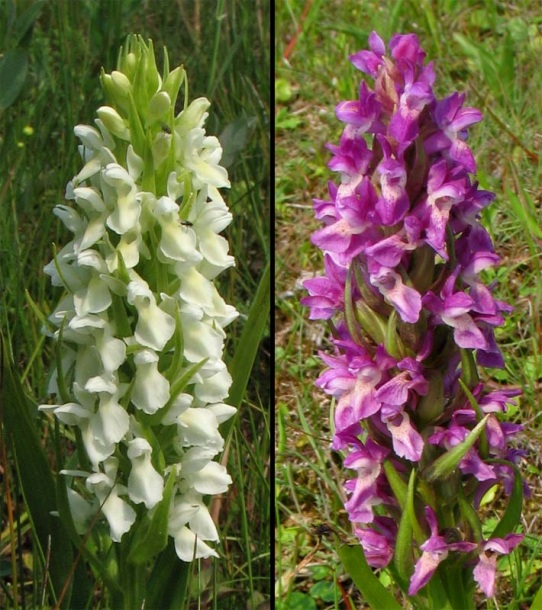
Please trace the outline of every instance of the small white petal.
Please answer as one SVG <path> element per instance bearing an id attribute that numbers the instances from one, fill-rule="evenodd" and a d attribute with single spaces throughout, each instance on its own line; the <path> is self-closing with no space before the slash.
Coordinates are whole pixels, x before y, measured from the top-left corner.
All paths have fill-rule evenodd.
<path id="1" fill-rule="evenodd" d="M 102 505 L 102 511 L 109 523 L 110 529 L 110 534 L 113 541 L 119 542 L 124 534 L 129 531 L 136 518 L 136 514 L 130 505 L 118 496 L 122 489 L 119 485 L 112 486 L 114 481 L 107 474 L 101 473 L 96 473 L 89 476 L 86 482 L 87 488 L 95 494 Z"/>
<path id="2" fill-rule="evenodd" d="M 128 481 L 128 493 L 131 500 L 136 503 L 144 503 L 147 509 L 150 509 L 158 503 L 162 499 L 164 482 L 162 477 L 154 468 L 151 461 L 151 457 L 152 449 L 149 443 L 143 438 L 134 438 L 129 444 L 127 455 L 131 461 L 132 465 Z"/>
<path id="3" fill-rule="evenodd" d="M 199 538 L 198 538 L 186 527 L 182 527 L 174 536 L 174 542 L 177 555 L 182 561 L 189 562 L 195 559 L 212 557 L 219 557 L 216 551 Z"/>
<path id="4" fill-rule="evenodd" d="M 131 281 L 128 286 L 128 301 L 135 306 L 138 312 L 138 319 L 134 335 L 139 344 L 153 349 L 160 352 L 172 336 L 175 330 L 175 320 L 156 305 L 154 296 L 146 284 L 141 281 Z"/>
<path id="5" fill-rule="evenodd" d="M 136 365 L 136 370 L 134 386 L 132 392 L 131 400 L 136 407 L 149 414 L 153 414 L 166 404 L 170 396 L 169 392 L 170 388 L 168 380 L 158 371 L 158 356 L 152 350 L 143 350 L 135 356 L 134 361 Z"/>
<path id="6" fill-rule="evenodd" d="M 225 467 L 215 462 L 211 461 L 200 470 L 192 476 L 192 483 L 195 490 L 200 493 L 206 495 L 211 495 L 223 493 L 227 491 L 228 487 L 232 482 L 231 478 Z"/>
<path id="7" fill-rule="evenodd" d="M 218 423 L 213 412 L 205 408 L 201 407 L 199 408 L 190 408 L 185 411 L 178 417 L 179 433 L 182 439 L 183 446 L 207 446 L 217 450 L 217 452 L 222 450 L 224 445 L 224 441 L 218 430 Z"/>

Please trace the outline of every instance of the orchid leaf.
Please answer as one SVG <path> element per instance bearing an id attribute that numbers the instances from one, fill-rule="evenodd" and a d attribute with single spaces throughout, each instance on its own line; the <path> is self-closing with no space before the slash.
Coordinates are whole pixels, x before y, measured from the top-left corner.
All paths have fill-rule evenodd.
<path id="1" fill-rule="evenodd" d="M 373 610 L 401 610 L 401 606 L 392 595 L 381 583 L 368 564 L 365 558 L 362 546 L 358 545 L 354 546 L 342 545 L 337 547 L 337 552 L 346 571 L 350 576 L 362 594 L 365 600 Z"/>
<path id="2" fill-rule="evenodd" d="M 542 610 L 542 585 L 541 585 L 532 602 L 530 608 L 530 610 Z"/>
<path id="3" fill-rule="evenodd" d="M 401 584 L 402 588 L 405 588 L 413 572 L 414 568 L 412 540 L 413 540 L 413 526 L 411 520 L 411 511 L 405 506 L 403 510 L 398 529 L 397 534 L 394 556 L 394 561 Z M 413 489 L 415 485 L 415 470 L 412 469 L 408 487 L 408 496 L 413 495 Z M 408 504 L 408 497 L 405 503 Z"/>

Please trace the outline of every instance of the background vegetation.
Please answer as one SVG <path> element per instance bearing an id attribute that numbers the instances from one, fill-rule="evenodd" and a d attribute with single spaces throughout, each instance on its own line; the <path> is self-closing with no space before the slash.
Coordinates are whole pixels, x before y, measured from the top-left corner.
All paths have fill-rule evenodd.
<path id="1" fill-rule="evenodd" d="M 238 265 L 222 277 L 222 295 L 242 313 L 233 327 L 227 348 L 231 358 L 269 255 L 269 195 L 270 165 L 269 126 L 269 1 L 218 0 L 214 2 L 171 0 L 1 0 L 0 5 L 0 327 L 10 343 L 16 367 L 23 380 L 25 390 L 36 402 L 45 402 L 47 379 L 53 346 L 41 336 L 41 324 L 28 305 L 25 290 L 45 314 L 51 311 L 59 297 L 41 270 L 52 257 L 52 243 L 65 244 L 70 237 L 51 209 L 62 202 L 66 183 L 81 167 L 73 128 L 77 123 L 91 124 L 104 97 L 98 80 L 102 65 L 108 73 L 115 68 L 118 50 L 130 32 L 152 38 L 160 66 L 163 46 L 167 46 L 171 67 L 183 63 L 188 73 L 190 99 L 204 95 L 212 102 L 207 132 L 221 137 L 232 187 L 225 195 L 235 220 L 226 233 Z M 260 347 L 248 391 L 234 424 L 228 428 L 228 469 L 235 481 L 221 503 L 220 520 L 222 560 L 199 566 L 200 607 L 229 608 L 255 608 L 269 598 L 269 343 L 267 339 Z M 47 608 L 43 569 L 31 537 L 31 524 L 23 502 L 5 437 L 0 449 L 0 510 L 3 525 L 0 534 L 0 608 Z M 52 454 L 51 435 L 41 414 L 35 419 L 45 446 Z M 89 608 L 109 607 L 98 582 Z M 7 518 L 7 503 L 13 503 L 14 530 L 11 535 Z"/>
<path id="2" fill-rule="evenodd" d="M 436 62 L 436 93 L 440 98 L 457 90 L 467 93 L 467 104 L 481 108 L 486 120 L 471 129 L 470 144 L 476 155 L 481 186 L 497 193 L 496 202 L 484 213 L 483 222 L 493 238 L 502 263 L 485 277 L 498 282 L 497 294 L 516 308 L 497 335 L 507 364 L 503 371 L 491 371 L 488 383 L 519 387 L 524 391 L 517 407 L 509 413 L 511 420 L 526 426 L 519 440 L 528 453 L 522 468 L 531 487 L 531 497 L 525 500 L 522 528 L 527 540 L 516 553 L 500 562 L 501 573 L 496 599 L 478 604 L 482 608 L 528 608 L 541 583 L 542 558 L 540 501 L 542 494 L 541 471 L 542 405 L 541 260 L 542 246 L 542 167 L 540 156 L 542 133 L 542 15 L 538 0 L 380 0 L 344 1 L 278 0 L 276 18 L 276 163 L 276 394 L 277 398 L 276 535 L 276 589 L 279 609 L 365 608 L 342 570 L 329 540 L 321 523 L 328 524 L 346 541 L 353 536 L 343 505 L 341 457 L 330 453 L 329 400 L 312 385 L 322 366 L 315 356 L 317 349 L 326 347 L 325 327 L 307 320 L 307 313 L 299 304 L 303 279 L 323 269 L 322 259 L 308 237 L 319 225 L 313 218 L 311 199 L 327 197 L 327 181 L 336 177 L 326 166 L 331 154 L 324 148 L 326 142 L 337 143 L 343 126 L 334 116 L 334 106 L 341 100 L 356 99 L 361 75 L 348 61 L 349 55 L 367 46 L 368 34 L 374 29 L 387 41 L 393 33 L 416 32 L 429 60 Z M 486 505 L 488 530 L 503 505 L 498 494 Z M 382 571 L 381 580 L 389 584 L 388 575 Z"/>

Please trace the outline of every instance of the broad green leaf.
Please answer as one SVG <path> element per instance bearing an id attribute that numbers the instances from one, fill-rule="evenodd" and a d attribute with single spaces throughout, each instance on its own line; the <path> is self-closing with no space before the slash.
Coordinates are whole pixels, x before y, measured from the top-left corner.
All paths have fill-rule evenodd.
<path id="1" fill-rule="evenodd" d="M 519 470 L 515 464 L 504 460 L 488 460 L 489 463 L 500 463 L 512 467 L 514 471 L 514 480 L 512 492 L 508 501 L 508 504 L 503 516 L 491 534 L 491 538 L 499 537 L 503 537 L 510 533 L 514 532 L 520 521 L 523 502 L 523 481 Z"/>
<path id="2" fill-rule="evenodd" d="M 290 593 L 286 602 L 279 605 L 282 610 L 317 610 L 317 606 L 316 603 L 312 597 L 304 593 L 297 591 Z"/>
<path id="3" fill-rule="evenodd" d="M 373 610 L 401 610 L 401 606 L 387 589 L 383 586 L 366 561 L 361 545 L 351 546 L 345 545 L 339 546 L 338 544 L 337 552 L 346 571 L 350 576 L 362 594 L 365 600 Z"/>
<path id="4" fill-rule="evenodd" d="M 162 610 L 178 610 L 185 607 L 184 605 L 188 584 L 189 577 L 191 570 L 191 564 L 181 561 L 177 556 L 174 547 L 173 539 L 170 537 L 165 550 L 160 554 L 148 579 L 147 584 L 147 595 L 145 605 L 146 608 L 154 608 Z"/>
<path id="5" fill-rule="evenodd" d="M 60 595 L 71 567 L 73 558 L 72 546 L 63 523 L 58 517 L 52 514 L 56 509 L 56 497 L 55 482 L 43 448 L 38 437 L 33 417 L 38 408 L 25 395 L 18 379 L 12 369 L 10 355 L 3 337 L 0 333 L 1 351 L 1 370 L 0 417 L 12 452 L 27 508 L 31 519 L 33 531 L 43 558 L 49 555 L 47 571 L 57 599 Z M 65 595 L 62 607 L 69 607 L 71 596 Z"/>
<path id="6" fill-rule="evenodd" d="M 461 443 L 452 448 L 436 459 L 434 463 L 424 469 L 421 474 L 427 481 L 431 482 L 448 477 L 457 467 L 459 463 L 474 444 L 484 429 L 490 415 L 486 415 L 473 429 Z"/>
<path id="7" fill-rule="evenodd" d="M 21 48 L 17 48 L 6 52 L 0 59 L 0 112 L 4 110 L 13 104 L 19 95 L 26 79 L 28 64 L 28 55 L 26 50 Z"/>

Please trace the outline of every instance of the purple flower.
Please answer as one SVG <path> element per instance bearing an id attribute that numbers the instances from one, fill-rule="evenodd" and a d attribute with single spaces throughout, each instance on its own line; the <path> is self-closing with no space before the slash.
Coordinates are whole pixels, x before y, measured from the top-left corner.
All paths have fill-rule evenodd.
<path id="1" fill-rule="evenodd" d="M 386 301 L 395 307 L 404 322 L 414 323 L 418 321 L 422 305 L 422 300 L 418 292 L 414 289 L 404 284 L 401 275 L 392 269 L 385 267 L 380 267 L 378 270 L 370 275 L 370 281 L 372 285 L 379 289 Z"/>
<path id="2" fill-rule="evenodd" d="M 407 177 L 406 170 L 404 163 L 392 156 L 391 149 L 387 141 L 383 137 L 377 136 L 384 153 L 384 160 L 377 166 L 377 172 L 380 176 L 380 190 L 381 194 L 376 204 L 376 209 L 379 215 L 380 221 L 383 225 L 393 225 L 401 221 L 404 217 L 409 207 L 410 203 L 406 188 Z"/>
<path id="3" fill-rule="evenodd" d="M 425 200 L 422 213 L 426 230 L 426 242 L 433 247 L 436 252 L 446 260 L 449 258 L 445 248 L 445 233 L 452 206 L 458 205 L 464 198 L 465 192 L 464 181 L 460 179 L 449 179 L 449 172 L 446 160 L 441 160 L 430 167 L 427 182 L 427 196 Z"/>
<path id="4" fill-rule="evenodd" d="M 352 522 L 371 523 L 374 517 L 372 507 L 382 502 L 377 491 L 377 479 L 381 472 L 382 463 L 389 451 L 369 439 L 364 445 L 360 443 L 357 450 L 353 451 L 345 460 L 344 467 L 357 470 L 357 478 L 346 481 L 345 488 L 351 495 L 349 500 L 344 505 Z"/>
<path id="5" fill-rule="evenodd" d="M 324 255 L 325 275 L 306 280 L 304 281 L 303 285 L 311 295 L 300 300 L 302 304 L 311 308 L 309 319 L 329 319 L 338 311 L 342 310 L 344 306 L 344 288 L 347 274 L 347 270 L 343 267 L 335 263 L 329 254 Z"/>
<path id="6" fill-rule="evenodd" d="M 359 100 L 340 102 L 337 106 L 335 110 L 337 118 L 342 121 L 358 129 L 358 133 L 375 133 L 383 131 L 384 127 L 379 120 L 381 109 L 381 105 L 376 99 L 374 92 L 369 91 L 366 83 L 362 80 L 359 91 Z"/>
<path id="7" fill-rule="evenodd" d="M 401 457 L 404 457 L 414 462 L 420 461 L 424 446 L 423 438 L 412 424 L 409 416 L 405 411 L 388 419 L 387 426 L 392 436 L 393 447 L 396 454 Z"/>
<path id="8" fill-rule="evenodd" d="M 389 517 L 380 516 L 376 516 L 369 527 L 364 528 L 360 527 L 355 527 L 355 533 L 362 545 L 364 550 L 364 554 L 368 564 L 375 568 L 383 568 L 387 566 L 393 558 L 395 543 L 397 532 L 397 523 Z"/>
<path id="9" fill-rule="evenodd" d="M 482 120 L 482 114 L 476 108 L 462 108 L 465 95 L 457 92 L 437 103 L 434 112 L 435 123 L 440 130 L 425 140 L 425 148 L 427 153 L 446 151 L 448 158 L 462 166 L 469 172 L 473 173 L 477 170 L 473 154 L 465 141 L 467 137 L 467 127 Z"/>
<path id="10" fill-rule="evenodd" d="M 436 320 L 444 323 L 454 329 L 454 338 L 458 346 L 463 348 L 480 349 L 487 349 L 487 342 L 483 334 L 476 324 L 470 313 L 474 303 L 473 299 L 464 292 L 454 292 L 457 274 L 454 274 L 447 280 L 438 297 L 431 290 L 423 298 L 423 304 L 434 315 Z"/>
<path id="11" fill-rule="evenodd" d="M 496 538 L 490 539 L 482 543 L 479 556 L 478 562 L 473 572 L 474 578 L 484 593 L 488 598 L 494 595 L 497 564 L 497 555 L 505 555 L 510 553 L 516 546 L 522 542 L 524 536 L 519 534 L 509 534 L 503 538 Z"/>
<path id="12" fill-rule="evenodd" d="M 448 543 L 443 535 L 440 536 L 436 516 L 432 508 L 426 506 L 425 511 L 426 517 L 431 533 L 430 538 L 419 547 L 423 552 L 420 558 L 416 563 L 414 572 L 411 578 L 408 591 L 409 595 L 414 595 L 423 587 L 428 583 L 440 563 L 447 558 L 449 551 L 469 552 L 475 549 L 477 545 L 470 542 L 456 542 Z"/>
<path id="13" fill-rule="evenodd" d="M 372 51 L 366 51 L 364 50 L 350 56 L 350 60 L 356 68 L 375 77 L 377 76 L 378 69 L 383 63 L 383 56 L 385 53 L 385 44 L 376 32 L 372 32 L 369 37 L 369 45 Z"/>

